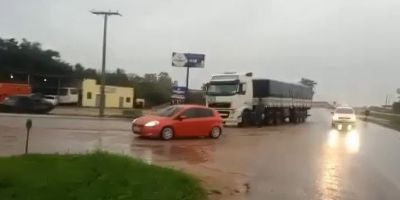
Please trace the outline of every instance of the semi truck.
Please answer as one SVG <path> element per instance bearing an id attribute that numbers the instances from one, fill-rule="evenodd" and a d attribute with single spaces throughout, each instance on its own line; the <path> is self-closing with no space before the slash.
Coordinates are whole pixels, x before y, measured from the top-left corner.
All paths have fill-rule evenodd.
<path id="1" fill-rule="evenodd" d="M 280 124 L 286 121 L 297 123 L 305 122 L 308 115 L 307 111 L 311 108 L 313 93 L 313 88 L 304 85 L 279 81 L 268 79 L 259 79 L 253 78 L 253 73 L 225 73 L 212 76 L 206 87 L 206 105 L 217 110 L 224 120 L 225 125 L 232 126 L 246 126 L 255 124 L 257 119 L 255 113 L 256 107 L 261 105 L 263 109 L 261 116 L 262 123 L 267 125 Z"/>

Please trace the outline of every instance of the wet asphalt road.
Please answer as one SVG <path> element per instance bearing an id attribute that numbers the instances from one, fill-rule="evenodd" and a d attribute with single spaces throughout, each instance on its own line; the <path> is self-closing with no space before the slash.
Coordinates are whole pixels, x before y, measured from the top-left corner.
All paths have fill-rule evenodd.
<path id="1" fill-rule="evenodd" d="M 97 149 L 103 149 L 119 153 L 129 154 L 142 159 L 150 163 L 166 163 L 183 168 L 192 173 L 200 173 L 212 182 L 216 182 L 228 179 L 236 184 L 245 183 L 247 192 L 243 198 L 248 199 L 360 199 L 364 200 L 387 199 L 400 199 L 400 133 L 377 125 L 363 122 L 358 122 L 356 130 L 346 133 L 340 133 L 330 130 L 330 113 L 327 109 L 312 110 L 312 116 L 307 123 L 298 125 L 288 125 L 273 127 L 239 129 L 235 128 L 227 128 L 224 135 L 218 140 L 206 139 L 183 139 L 170 141 L 148 140 L 133 136 L 130 132 L 130 122 L 126 120 L 98 119 L 92 118 L 38 117 L 15 115 L 0 115 L 0 155 L 22 154 L 24 150 L 25 121 L 28 117 L 33 119 L 33 129 L 31 135 L 30 152 L 39 153 L 69 152 L 74 153 L 85 152 Z M 228 196 L 224 199 L 234 199 Z"/>

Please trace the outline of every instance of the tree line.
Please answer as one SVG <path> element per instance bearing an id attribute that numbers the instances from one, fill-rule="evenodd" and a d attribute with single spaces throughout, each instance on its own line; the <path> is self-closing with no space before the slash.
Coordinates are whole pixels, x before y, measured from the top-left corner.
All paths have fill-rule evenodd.
<path id="1" fill-rule="evenodd" d="M 33 77 L 39 77 L 42 79 L 48 77 L 58 77 L 58 79 L 63 79 L 63 82 L 74 79 L 81 80 L 87 78 L 100 80 L 100 75 L 94 68 L 85 68 L 81 63 L 71 64 L 61 59 L 60 53 L 54 50 L 48 49 L 43 49 L 40 43 L 36 42 L 31 42 L 25 39 L 19 41 L 13 38 L 7 39 L 0 38 L 0 82 L 21 81 L 26 80 L 26 75 L 29 74 Z M 168 102 L 171 94 L 172 80 L 167 72 L 161 72 L 158 74 L 146 74 L 142 76 L 135 74 L 127 74 L 123 69 L 117 68 L 115 71 L 106 73 L 106 84 L 110 85 L 131 87 L 135 87 L 135 97 L 145 99 L 147 105 L 156 105 Z M 48 81 L 47 84 L 50 87 L 57 87 L 56 81 Z"/>

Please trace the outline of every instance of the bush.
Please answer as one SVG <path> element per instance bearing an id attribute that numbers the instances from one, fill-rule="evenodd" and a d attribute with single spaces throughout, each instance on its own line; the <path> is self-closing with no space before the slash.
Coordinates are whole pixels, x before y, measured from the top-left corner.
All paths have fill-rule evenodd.
<path id="1" fill-rule="evenodd" d="M 392 111 L 395 113 L 396 113 L 400 114 L 400 102 L 394 102 L 392 107 Z"/>
<path id="2" fill-rule="evenodd" d="M 130 109 L 126 110 L 122 110 L 124 111 L 122 113 L 124 117 L 135 118 L 141 117 L 143 114 L 142 110 L 136 109 Z"/>

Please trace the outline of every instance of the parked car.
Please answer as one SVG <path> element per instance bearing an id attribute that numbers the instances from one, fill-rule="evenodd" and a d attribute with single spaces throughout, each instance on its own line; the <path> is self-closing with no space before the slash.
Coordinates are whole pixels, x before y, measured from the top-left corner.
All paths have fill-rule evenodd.
<path id="1" fill-rule="evenodd" d="M 356 121 L 356 117 L 354 109 L 350 107 L 337 107 L 334 112 L 331 113 L 333 114 L 332 121 L 332 126 L 333 128 L 337 128 L 339 130 L 350 130 L 353 128 L 354 128 Z"/>
<path id="2" fill-rule="evenodd" d="M 58 105 L 59 102 L 58 97 L 59 96 L 53 95 L 45 95 L 43 98 L 44 100 L 50 103 L 54 106 Z"/>
<path id="3" fill-rule="evenodd" d="M 216 110 L 202 106 L 196 105 L 177 105 L 173 106 L 170 106 L 161 110 L 154 115 L 141 117 L 133 120 L 132 123 L 132 133 L 147 137 L 160 138 L 164 140 L 169 140 L 175 137 L 182 137 L 205 136 L 213 138 L 219 138 L 222 133 L 223 125 L 223 121 L 219 114 Z"/>
<path id="4" fill-rule="evenodd" d="M 34 95 L 28 96 L 24 96 L 20 95 L 22 96 L 10 96 L 5 99 L 1 104 L 0 102 L 0 111 L 3 112 L 27 113 L 47 113 L 53 109 L 54 107 L 52 104 L 44 100 L 44 99 Z"/>

